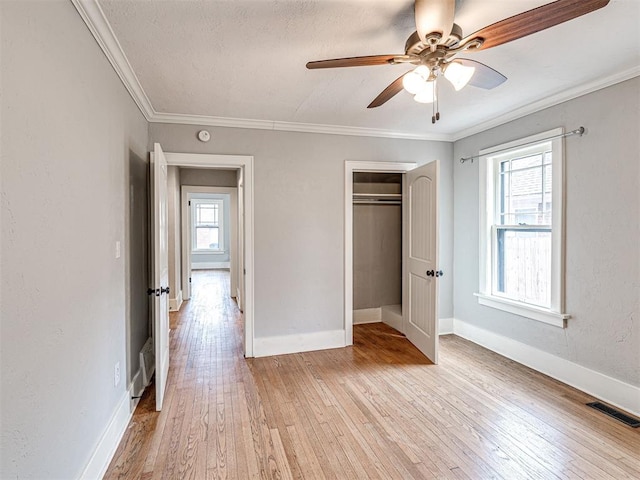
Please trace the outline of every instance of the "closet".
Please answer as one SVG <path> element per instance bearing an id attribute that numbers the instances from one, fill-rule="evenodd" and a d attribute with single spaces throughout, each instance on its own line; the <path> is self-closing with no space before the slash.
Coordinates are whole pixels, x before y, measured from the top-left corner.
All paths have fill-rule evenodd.
<path id="1" fill-rule="evenodd" d="M 403 174 L 399 173 L 367 172 L 353 172 L 353 324 L 383 321 L 402 332 L 402 281 L 403 267 L 402 237 L 403 223 L 402 198 Z"/>

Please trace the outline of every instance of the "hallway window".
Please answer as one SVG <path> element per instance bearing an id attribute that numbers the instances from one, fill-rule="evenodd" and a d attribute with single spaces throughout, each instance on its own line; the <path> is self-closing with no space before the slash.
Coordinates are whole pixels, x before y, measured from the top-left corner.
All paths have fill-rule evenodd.
<path id="1" fill-rule="evenodd" d="M 223 239 L 224 238 L 223 231 L 224 227 L 223 222 L 223 200 L 217 199 L 191 199 L 192 219 L 192 252 L 217 252 L 224 250 Z"/>

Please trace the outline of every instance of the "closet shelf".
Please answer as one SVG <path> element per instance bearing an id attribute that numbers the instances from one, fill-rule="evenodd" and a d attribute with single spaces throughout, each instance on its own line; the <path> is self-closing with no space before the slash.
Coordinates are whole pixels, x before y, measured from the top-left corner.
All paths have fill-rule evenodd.
<path id="1" fill-rule="evenodd" d="M 398 193 L 391 194 L 373 193 L 353 193 L 353 204 L 365 204 L 402 205 L 402 194 Z"/>

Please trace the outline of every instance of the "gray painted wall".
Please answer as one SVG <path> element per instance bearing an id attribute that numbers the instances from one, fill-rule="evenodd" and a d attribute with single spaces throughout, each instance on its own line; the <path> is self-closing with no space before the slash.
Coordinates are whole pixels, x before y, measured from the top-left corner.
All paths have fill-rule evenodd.
<path id="1" fill-rule="evenodd" d="M 159 142 L 166 151 L 190 153 L 243 154 L 255 157 L 255 336 L 262 337 L 342 329 L 344 313 L 344 160 L 392 161 L 412 161 L 423 164 L 436 159 L 441 159 L 441 268 L 446 272 L 452 269 L 452 144 L 444 142 L 416 141 L 272 131 L 206 127 L 212 134 L 212 141 L 205 144 L 196 140 L 195 133 L 202 127 L 186 125 L 151 124 L 149 143 Z M 452 317 L 451 275 L 440 284 L 440 317 Z"/>
<path id="2" fill-rule="evenodd" d="M 380 307 L 386 305 L 402 304 L 402 205 L 369 205 L 359 204 L 353 206 L 353 306 L 354 310 Z"/>
<path id="3" fill-rule="evenodd" d="M 1 1 L 0 7 L 2 64 L 1 213 L 1 296 L 0 311 L 1 419 L 0 478 L 72 479 L 80 476 L 121 399 L 127 400 L 128 372 L 137 369 L 137 357 L 128 359 L 147 335 L 146 294 L 139 298 L 140 291 L 146 289 L 146 186 L 148 125 L 70 2 Z M 114 388 L 114 364 L 119 361 L 123 378 Z M 123 257 L 115 259 L 115 241 L 122 242 Z"/>
<path id="4" fill-rule="evenodd" d="M 454 148 L 454 158 L 476 154 L 481 149 L 561 126 L 571 130 L 583 125 L 588 133 L 581 138 L 566 138 L 566 311 L 572 315 L 565 330 L 479 305 L 473 293 L 478 291 L 478 162 L 454 163 L 455 200 L 454 205 L 454 317 L 635 385 L 640 385 L 640 307 L 640 144 L 638 135 L 640 124 L 640 78 L 635 78 L 456 142 Z"/>
<path id="5" fill-rule="evenodd" d="M 180 171 L 180 185 L 200 186 L 223 187 L 237 187 L 237 170 L 212 169 L 186 168 L 181 166 Z"/>

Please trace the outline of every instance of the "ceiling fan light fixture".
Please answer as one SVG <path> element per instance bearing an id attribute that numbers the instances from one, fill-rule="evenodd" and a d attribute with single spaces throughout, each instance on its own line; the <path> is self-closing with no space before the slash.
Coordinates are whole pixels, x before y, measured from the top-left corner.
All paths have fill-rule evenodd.
<path id="1" fill-rule="evenodd" d="M 422 89 L 414 95 L 414 100 L 419 103 L 433 103 L 435 99 L 435 81 L 424 82 Z"/>
<path id="2" fill-rule="evenodd" d="M 444 76 L 454 87 L 456 91 L 461 90 L 470 80 L 475 72 L 475 67 L 465 66 L 457 62 L 450 62 L 444 71 Z"/>
<path id="3" fill-rule="evenodd" d="M 430 72 L 429 68 L 423 65 L 419 65 L 416 69 L 407 73 L 403 78 L 402 83 L 405 90 L 414 95 L 422 91 L 425 87 L 425 85 L 428 81 L 431 72 Z"/>

